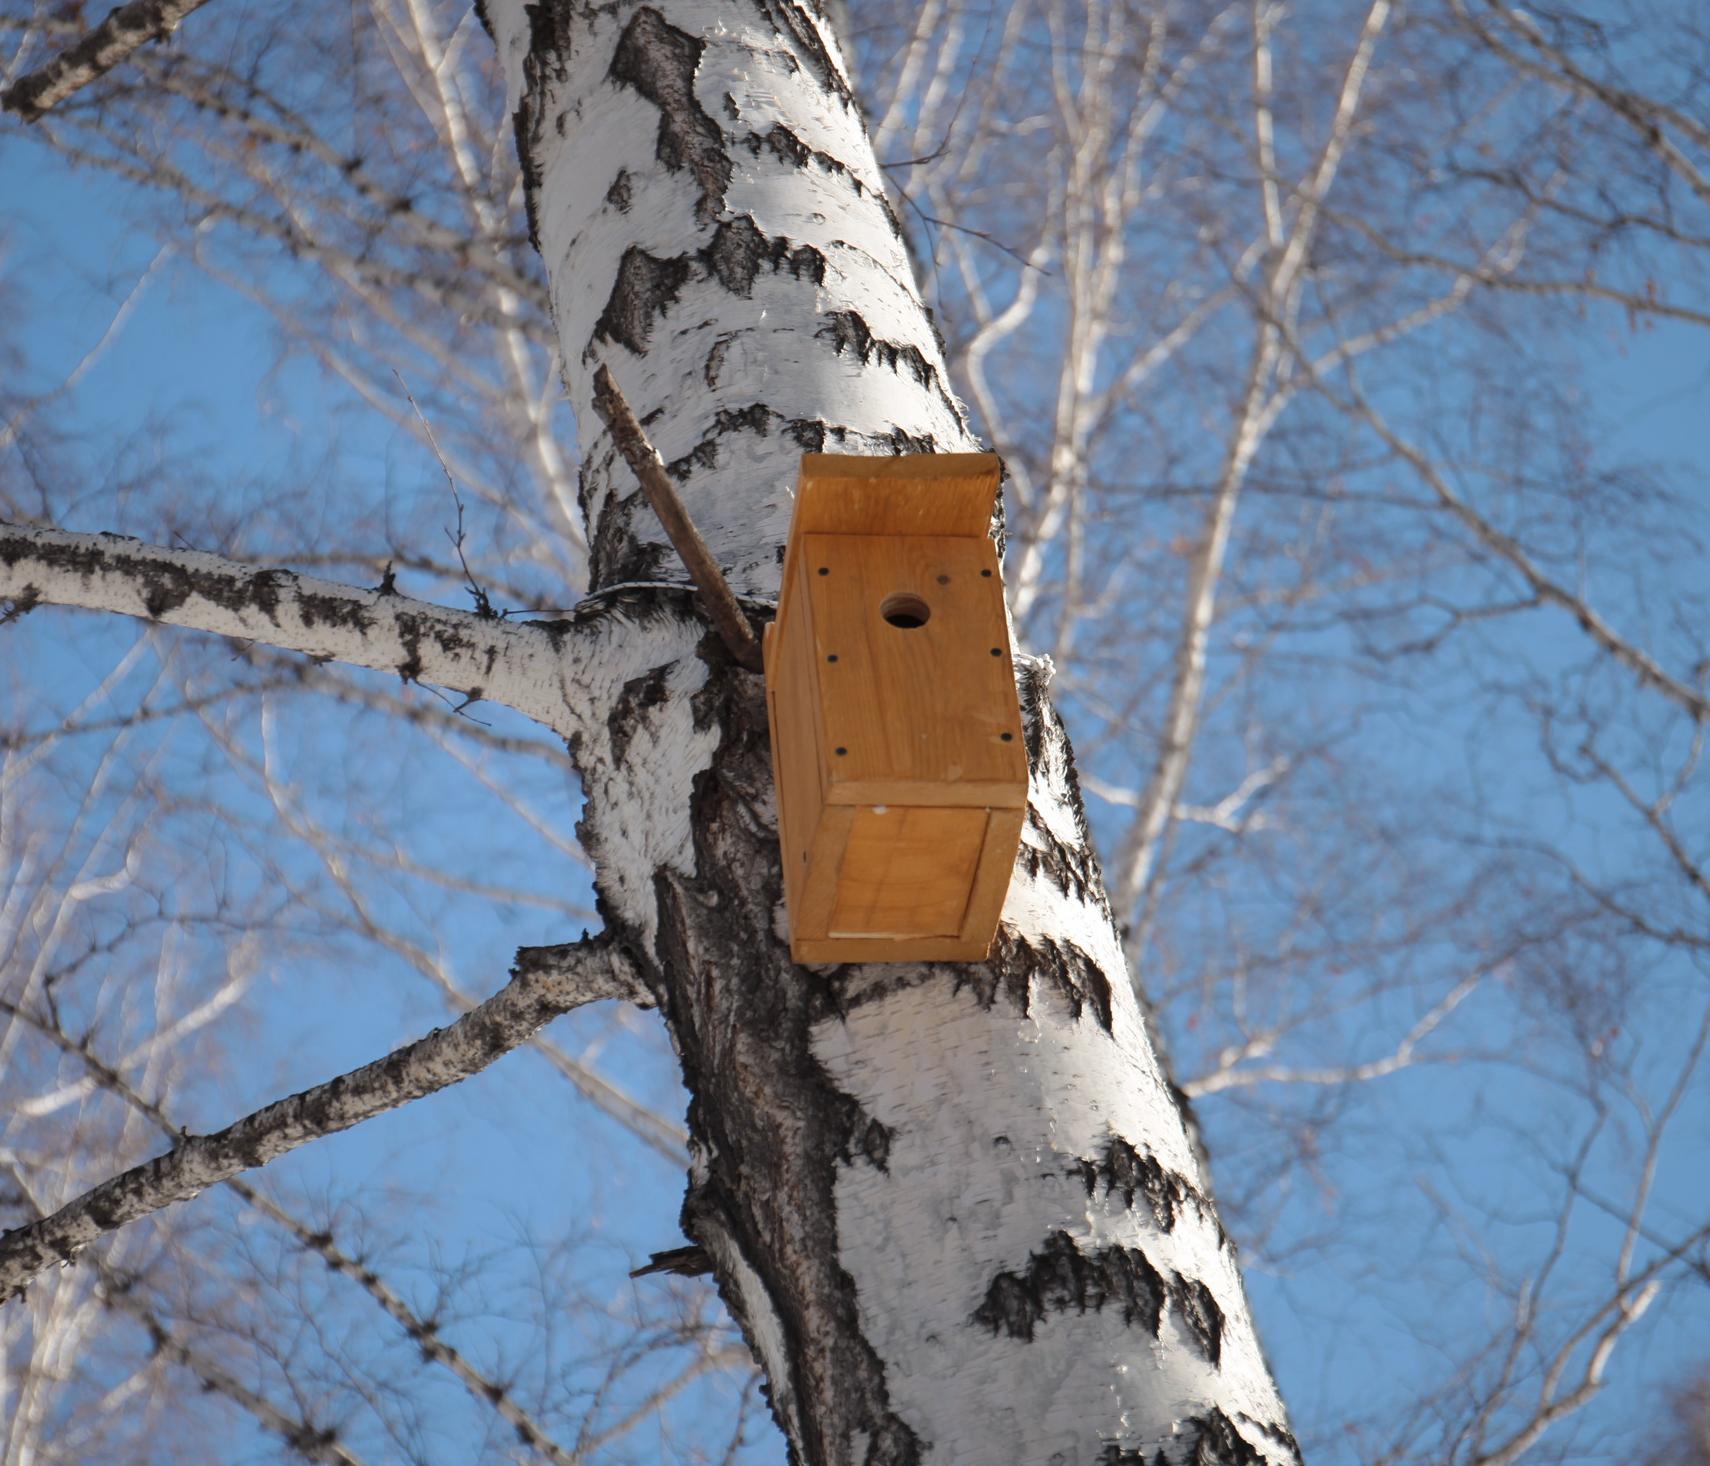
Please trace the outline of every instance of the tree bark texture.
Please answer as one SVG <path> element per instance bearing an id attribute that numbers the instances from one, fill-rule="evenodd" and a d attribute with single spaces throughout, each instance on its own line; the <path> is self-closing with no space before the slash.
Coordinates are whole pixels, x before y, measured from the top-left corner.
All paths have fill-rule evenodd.
<path id="1" fill-rule="evenodd" d="M 553 726 L 577 679 L 577 668 L 559 639 L 562 623 L 521 622 L 442 607 L 398 594 L 390 583 L 369 590 L 232 560 L 202 551 L 154 546 L 114 534 L 81 534 L 0 522 L 0 624 L 43 603 L 99 610 L 276 646 L 319 658 L 395 673 L 406 682 L 428 682 L 503 704 Z"/>
<path id="2" fill-rule="evenodd" d="M 773 1408 L 798 1460 L 811 1463 L 1018 1462 L 1255 1466 L 1299 1460 L 1178 1101 L 1163 1076 L 1133 998 L 1075 783 L 1071 750 L 1046 698 L 1047 665 L 1019 659 L 1032 776 L 1027 827 L 996 950 L 987 964 L 799 968 L 788 959 L 762 682 L 736 665 L 682 593 L 656 583 L 684 577 L 640 490 L 591 407 L 595 369 L 608 364 L 666 462 L 691 515 L 739 594 L 774 598 L 801 452 L 903 453 L 974 449 L 828 25 L 797 0 L 658 0 L 654 4 L 487 0 L 484 16 L 506 66 L 530 209 L 583 440 L 582 496 L 596 591 L 574 620 L 581 679 L 562 722 L 586 783 L 583 831 L 609 929 L 635 954 L 666 1020 L 691 1093 L 692 1170 L 683 1219 L 767 1370 Z"/>
<path id="3" fill-rule="evenodd" d="M 199 8 L 207 0 L 132 0 L 115 8 L 78 43 L 25 76 L 0 95 L 0 108 L 16 112 L 26 121 L 34 121 L 79 90 L 100 78 L 144 45 L 169 39 L 187 15 Z"/>

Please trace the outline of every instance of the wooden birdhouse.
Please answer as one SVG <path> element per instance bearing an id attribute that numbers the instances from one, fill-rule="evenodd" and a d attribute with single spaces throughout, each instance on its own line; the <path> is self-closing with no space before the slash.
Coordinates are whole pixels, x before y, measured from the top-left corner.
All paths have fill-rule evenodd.
<path id="1" fill-rule="evenodd" d="M 873 457 L 808 454 L 802 464 L 777 619 L 765 636 L 765 667 L 792 954 L 800 962 L 979 960 L 988 954 L 1012 872 L 1026 807 L 1027 767 L 998 561 L 989 528 L 1000 476 L 996 456 L 979 454 Z"/>

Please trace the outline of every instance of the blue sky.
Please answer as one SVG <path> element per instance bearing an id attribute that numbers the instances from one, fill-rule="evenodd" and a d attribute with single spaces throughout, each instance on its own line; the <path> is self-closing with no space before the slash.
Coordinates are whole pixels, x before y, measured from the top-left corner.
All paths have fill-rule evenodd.
<path id="1" fill-rule="evenodd" d="M 1547 1187 L 1535 1141 L 1557 1154 L 1573 1145 L 1549 1084 L 1468 1078 L 1469 1067 L 1415 1070 L 1358 1090 L 1317 1173 L 1282 1191 L 1280 1232 L 1302 1244 L 1287 1262 L 1250 1271 L 1249 1283 L 1269 1351 L 1298 1416 L 1320 1421 L 1397 1411 L 1441 1365 L 1435 1342 L 1413 1332 L 1422 1305 L 1500 1335 L 1503 1323 L 1473 1261 L 1478 1249 L 1537 1248 L 1549 1225 L 1529 1204 Z M 109 462 L 121 443 L 132 472 L 180 475 L 192 517 L 199 496 L 290 494 L 292 465 L 312 473 L 335 438 L 344 472 L 367 478 L 352 490 L 444 513 L 439 469 L 412 437 L 348 412 L 346 398 L 309 367 L 279 360 L 270 322 L 240 298 L 174 257 L 147 283 L 121 335 L 83 381 L 65 419 L 67 528 L 129 528 Z M 578 1236 L 597 1219 L 603 1240 L 568 1266 L 621 1310 L 630 1291 L 622 1272 L 652 1249 L 674 1245 L 682 1178 L 582 1106 L 573 1116 L 540 1101 L 540 1058 L 524 1054 L 465 1085 L 279 1162 L 270 1173 L 283 1187 L 350 1200 L 361 1177 L 380 1178 L 384 1230 L 426 1296 L 429 1263 L 472 1259 L 499 1238 L 517 1242 Z M 38 390 L 56 382 L 106 330 L 113 310 L 158 252 L 121 190 L 104 178 L 74 174 L 10 128 L 0 135 L 0 270 L 31 302 L 20 336 Z M 207 1124 L 373 1056 L 437 1020 L 432 999 L 397 970 L 365 973 L 328 951 L 269 965 L 248 1016 L 277 1060 L 202 1093 Z M 411 810 L 435 852 L 586 902 L 586 876 L 568 860 L 522 871 L 509 856 L 521 833 L 442 763 L 411 763 L 420 750 L 386 745 L 378 722 L 332 710 L 286 726 L 281 747 L 315 803 L 329 805 L 350 782 L 392 818 Z M 1596 316 L 1587 323 L 1581 364 L 1598 407 L 1615 424 L 1612 451 L 1689 466 L 1706 461 L 1710 363 L 1690 333 L 1669 326 L 1636 332 Z M 1710 1357 L 1710 1315 L 1701 1294 L 1657 1313 L 1617 1357 L 1606 1392 L 1579 1420 L 1588 1460 L 1620 1459 L 1621 1427 L 1684 1367 Z M 514 944 L 572 938 L 533 909 L 454 899 L 430 909 L 396 892 L 376 895 L 445 952 L 472 991 L 496 987 Z M 1481 711 L 1448 671 L 1418 725 L 1394 729 L 1392 759 L 1436 775 L 1460 757 L 1497 783 L 1536 777 L 1535 757 L 1512 728 L 1467 748 Z M 1458 1271 L 1446 1261 L 1430 1207 L 1414 1207 L 1400 1225 L 1382 1196 L 1361 1194 L 1367 1176 L 1407 1185 L 1407 1164 L 1448 1143 L 1458 1148 L 1458 1183 L 1503 1201 L 1508 1222 L 1464 1241 L 1467 1258 Z M 61 702 L 83 695 L 138 633 L 88 623 L 8 649 L 25 679 Z M 1702 1080 L 1658 1202 L 1659 1216 L 1685 1222 L 1710 1202 Z M 670 1094 L 660 1052 L 592 1014 L 559 1025 L 567 1048 L 601 1040 L 638 1092 Z M 1618 873 L 1633 854 L 1584 803 L 1551 805 L 1544 791 L 1532 813 L 1589 862 Z M 1223 1187 L 1266 1159 L 1243 1149 L 1265 1133 L 1205 1103 Z M 1522 1031 L 1508 1005 L 1477 999 L 1460 1016 L 1464 1034 L 1501 1047 Z M 518 774 L 566 829 L 575 820 L 575 789 L 532 769 Z M 1543 663 L 1580 654 L 1572 627 L 1547 621 L 1523 650 Z M 1573 1227 L 1572 1256 L 1601 1254 L 1610 1226 L 1589 1207 Z M 1666 1025 L 1628 1039 L 1654 1069 L 1682 1042 Z M 1660 999 L 1685 1005 L 1705 974 L 1676 970 L 1654 974 Z M 1597 1153 L 1597 1174 L 1612 1179 L 1630 1162 L 1631 1142 L 1614 1128 Z M 210 784 L 240 812 L 260 817 L 255 789 L 214 774 Z M 1367 1252 L 1307 1248 L 1315 1231 L 1331 1225 L 1359 1236 Z M 1319 1439 L 1319 1461 L 1360 1460 L 1366 1436 Z M 502 1353 L 511 1340 L 502 1299 L 489 1319 L 468 1326 Z M 479 1428 L 447 1386 L 447 1429 Z M 508 1255 L 501 1292 L 525 1288 L 530 1268 Z M 235 858 L 233 881 L 260 880 L 260 865 Z M 751 1459 L 782 1459 L 776 1438 L 762 1437 Z M 1420 1170 L 1411 1185 L 1441 1184 Z"/>

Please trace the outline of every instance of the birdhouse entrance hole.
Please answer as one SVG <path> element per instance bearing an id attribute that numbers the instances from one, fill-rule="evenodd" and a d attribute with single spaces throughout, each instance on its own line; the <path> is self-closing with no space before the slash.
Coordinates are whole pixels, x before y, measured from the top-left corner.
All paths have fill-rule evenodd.
<path id="1" fill-rule="evenodd" d="M 988 952 L 1013 867 L 1025 811 L 1027 771 L 1001 585 L 989 526 L 999 478 L 992 455 L 918 455 L 899 458 L 805 455 L 786 560 L 779 613 L 766 638 L 766 671 L 792 954 L 805 962 L 977 960 Z"/>
<path id="2" fill-rule="evenodd" d="M 900 592 L 888 596 L 881 605 L 881 614 L 886 622 L 893 627 L 906 630 L 921 628 L 930 619 L 931 610 L 928 604 L 918 596 L 908 592 Z"/>

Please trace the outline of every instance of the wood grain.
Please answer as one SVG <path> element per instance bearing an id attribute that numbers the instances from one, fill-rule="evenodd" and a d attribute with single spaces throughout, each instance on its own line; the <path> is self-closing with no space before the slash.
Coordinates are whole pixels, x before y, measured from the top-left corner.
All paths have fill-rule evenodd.
<path id="1" fill-rule="evenodd" d="M 841 536 L 806 535 L 800 569 L 809 595 L 822 727 L 834 754 L 826 763 L 829 785 L 860 784 L 864 803 L 1023 804 L 1027 771 L 995 549 L 988 538 Z M 930 611 L 925 624 L 908 630 L 886 623 L 881 607 L 896 593 L 917 597 Z M 916 795 L 914 787 L 951 788 L 977 785 L 966 800 Z"/>
<path id="2" fill-rule="evenodd" d="M 792 954 L 800 962 L 980 961 L 990 949 L 1014 865 L 1025 810 L 1028 772 L 997 553 L 988 533 L 999 471 L 992 455 L 921 455 L 890 460 L 807 454 L 786 558 L 779 615 L 766 637 L 767 691 Z"/>

